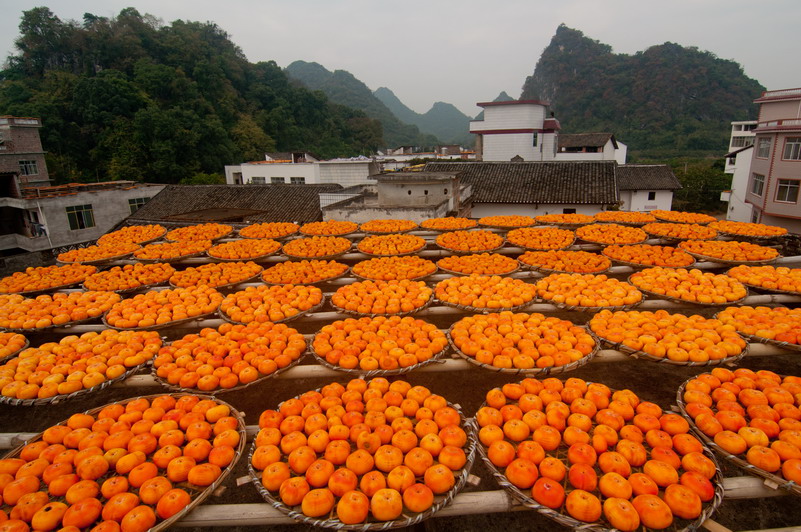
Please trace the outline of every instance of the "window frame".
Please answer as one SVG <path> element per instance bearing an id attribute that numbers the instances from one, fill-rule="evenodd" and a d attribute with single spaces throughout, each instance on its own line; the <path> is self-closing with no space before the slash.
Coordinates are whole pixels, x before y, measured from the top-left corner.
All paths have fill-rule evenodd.
<path id="1" fill-rule="evenodd" d="M 19 160 L 18 163 L 20 171 L 20 175 L 25 176 L 39 175 L 38 168 L 38 164 L 36 160 Z"/>
<path id="2" fill-rule="evenodd" d="M 772 139 L 769 137 L 758 137 L 756 144 L 755 158 L 768 159 L 770 156 L 770 151 L 772 147 Z M 762 156 L 763 148 L 766 153 Z M 768 144 L 763 144 L 765 140 Z"/>
<path id="3" fill-rule="evenodd" d="M 94 217 L 92 204 L 79 205 L 68 206 L 64 209 L 67 215 L 70 230 L 77 230 L 88 229 L 96 226 Z"/>
<path id="4" fill-rule="evenodd" d="M 656 199 L 656 191 L 648 191 L 647 201 L 655 201 Z"/>
<path id="5" fill-rule="evenodd" d="M 784 147 L 782 151 L 782 161 L 801 161 L 801 137 L 786 137 L 785 140 Z M 790 154 L 796 156 L 792 157 L 788 157 L 788 148 L 790 148 L 793 153 Z"/>
<path id="6" fill-rule="evenodd" d="M 306 183 L 305 181 L 305 177 L 290 177 L 290 184 L 295 185 L 305 185 Z"/>
<path id="7" fill-rule="evenodd" d="M 778 179 L 777 181 L 776 192 L 774 201 L 778 203 L 797 204 L 799 195 L 799 188 L 801 188 L 801 181 L 797 179 Z M 786 195 L 795 188 L 795 197 L 793 200 L 785 199 L 779 199 L 779 195 L 783 188 L 787 190 Z"/>
<path id="8" fill-rule="evenodd" d="M 266 177 L 262 176 L 252 176 L 250 182 L 252 184 L 257 185 L 261 185 L 266 184 Z"/>
<path id="9" fill-rule="evenodd" d="M 134 214 L 137 211 L 143 206 L 152 198 L 149 197 L 142 197 L 138 198 L 129 198 L 128 203 L 130 211 L 130 214 Z"/>
<path id="10" fill-rule="evenodd" d="M 765 175 L 756 173 L 752 173 L 748 191 L 753 194 L 759 197 L 763 197 L 764 193 Z M 759 181 L 759 192 L 755 192 L 755 186 L 757 183 Z M 760 179 L 756 179 L 759 177 Z"/>
<path id="11" fill-rule="evenodd" d="M 285 179 L 284 177 L 278 177 L 274 176 L 272 177 L 271 178 L 271 184 L 286 184 Z"/>

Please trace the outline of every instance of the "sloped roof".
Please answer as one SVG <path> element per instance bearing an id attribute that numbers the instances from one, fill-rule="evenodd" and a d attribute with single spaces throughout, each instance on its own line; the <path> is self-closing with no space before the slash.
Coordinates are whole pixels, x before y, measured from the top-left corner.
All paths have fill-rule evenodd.
<path id="1" fill-rule="evenodd" d="M 617 148 L 617 144 L 613 134 L 611 133 L 600 132 L 598 133 L 564 134 L 560 134 L 558 138 L 558 145 L 559 149 L 566 148 L 589 147 L 603 147 L 611 139 L 615 148 Z"/>
<path id="2" fill-rule="evenodd" d="M 649 165 L 627 164 L 618 166 L 617 171 L 617 179 L 620 190 L 677 190 L 682 188 L 678 179 L 667 165 Z"/>
<path id="3" fill-rule="evenodd" d="M 335 184 L 307 185 L 169 185 L 128 218 L 129 220 L 152 221 L 206 221 L 206 218 L 221 221 L 226 217 L 220 212 L 228 210 L 233 217 L 245 217 L 247 221 L 270 222 L 290 221 L 304 223 L 322 220 L 319 198 L 320 193 L 341 191 L 343 186 Z"/>
<path id="4" fill-rule="evenodd" d="M 726 154 L 725 157 L 730 157 L 740 153 L 746 150 L 754 148 L 752 143 L 751 145 L 745 146 Z"/>
<path id="5" fill-rule="evenodd" d="M 618 201 L 614 161 L 558 162 L 435 162 L 426 164 L 424 172 L 458 172 L 461 182 L 472 185 L 474 203 L 569 204 L 611 204 Z"/>

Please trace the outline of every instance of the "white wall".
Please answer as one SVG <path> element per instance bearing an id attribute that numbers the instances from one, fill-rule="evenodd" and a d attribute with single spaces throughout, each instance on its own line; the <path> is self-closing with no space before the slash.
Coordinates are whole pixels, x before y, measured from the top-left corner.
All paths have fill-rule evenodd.
<path id="1" fill-rule="evenodd" d="M 743 222 L 751 222 L 752 214 L 752 205 L 745 202 L 745 198 L 750 174 L 751 161 L 754 150 L 752 148 L 739 153 L 735 157 L 735 163 L 731 165 L 732 173 L 732 177 L 731 192 L 729 196 L 727 212 L 727 220 Z"/>
<path id="2" fill-rule="evenodd" d="M 544 105 L 534 104 L 508 104 L 506 105 L 492 105 L 483 108 L 484 112 L 484 119 L 481 121 L 472 121 L 470 124 L 470 132 L 479 132 L 487 130 L 532 128 L 537 129 L 541 129 L 545 118 L 545 113 L 546 109 Z"/>
<path id="3" fill-rule="evenodd" d="M 626 164 L 627 152 L 627 146 L 618 141 L 618 149 L 615 149 L 613 144 L 610 139 L 604 146 L 602 151 L 586 153 L 580 152 L 558 152 L 554 160 L 561 161 L 594 161 L 598 160 L 607 161 L 615 160 L 619 164 Z"/>
<path id="4" fill-rule="evenodd" d="M 657 209 L 664 210 L 671 210 L 672 206 L 673 191 L 667 190 L 659 190 L 655 191 L 643 190 L 632 191 L 628 190 L 619 190 L 621 204 L 621 210 L 641 212 L 649 211 Z M 649 192 L 655 192 L 655 200 L 648 200 Z"/>
<path id="5" fill-rule="evenodd" d="M 527 161 L 543 160 L 540 157 L 540 147 L 533 146 L 533 136 L 537 133 L 516 133 L 514 134 L 491 134 L 483 135 L 483 161 L 503 161 L 508 162 L 513 158 L 518 155 Z M 550 152 L 552 155 L 552 147 Z"/>
<path id="6" fill-rule="evenodd" d="M 303 163 L 245 164 L 225 167 L 226 184 L 235 184 L 234 173 L 241 172 L 242 176 L 242 184 L 252 184 L 254 177 L 265 177 L 265 184 L 272 184 L 272 177 L 283 177 L 285 184 L 291 184 L 291 177 L 303 177 L 306 184 L 334 183 L 348 186 L 370 182 L 367 177 L 378 170 L 377 164 L 371 161 L 331 162 Z"/>
<path id="7" fill-rule="evenodd" d="M 369 183 L 368 176 L 379 172 L 377 163 L 369 162 L 327 162 L 319 163 L 319 182 L 339 184 L 345 187 L 360 184 Z"/>
<path id="8" fill-rule="evenodd" d="M 472 216 L 476 218 L 487 216 L 512 215 L 525 215 L 534 217 L 547 214 L 562 214 L 565 208 L 572 208 L 576 209 L 576 213 L 581 214 L 593 215 L 601 210 L 601 206 L 594 204 L 589 205 L 583 204 L 541 204 L 536 206 L 532 204 L 488 203 L 474 203 L 472 209 Z"/>

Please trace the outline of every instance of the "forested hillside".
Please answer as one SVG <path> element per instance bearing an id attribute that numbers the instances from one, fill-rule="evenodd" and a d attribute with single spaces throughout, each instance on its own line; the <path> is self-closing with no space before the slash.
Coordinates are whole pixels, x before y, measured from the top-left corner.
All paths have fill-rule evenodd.
<path id="1" fill-rule="evenodd" d="M 561 25 L 538 61 L 533 75 L 526 78 L 521 99 L 540 99 L 549 101 L 565 132 L 612 131 L 619 140 L 629 145 L 629 153 L 637 157 L 655 157 L 721 155 L 726 151 L 731 121 L 753 119 L 756 115 L 756 107 L 752 102 L 764 89 L 758 82 L 747 77 L 738 63 L 718 58 L 711 53 L 670 43 L 654 46 L 633 55 L 614 54 L 610 46 L 584 36 L 582 32 Z"/>
<path id="2" fill-rule="evenodd" d="M 430 110 L 423 114 L 419 114 L 408 107 L 389 89 L 385 87 L 381 87 L 373 93 L 397 118 L 406 123 L 416 125 L 422 132 L 432 134 L 445 144 L 459 144 L 463 146 L 472 146 L 474 142 L 473 135 L 469 133 L 469 123 L 471 118 L 464 114 L 451 104 L 443 102 L 435 102 Z"/>
<path id="3" fill-rule="evenodd" d="M 348 72 L 343 70 L 330 71 L 318 63 L 301 61 L 296 61 L 287 66 L 286 71 L 290 78 L 298 81 L 311 90 L 318 90 L 324 92 L 333 102 L 362 111 L 372 118 L 379 120 L 383 126 L 384 138 L 387 147 L 393 148 L 403 145 L 430 147 L 440 143 L 436 136 L 423 134 L 416 126 L 401 121 L 377 98 L 373 94 L 369 87 Z"/>
<path id="4" fill-rule="evenodd" d="M 15 54 L 9 57 L 0 74 L 0 114 L 42 117 L 41 133 L 51 175 L 60 181 L 123 179 L 172 183 L 193 178 L 197 174 L 222 173 L 223 165 L 264 158 L 265 151 L 309 150 L 322 157 L 349 156 L 370 153 L 384 145 L 381 124 L 364 113 L 330 102 L 324 94 L 295 86 L 274 62 L 250 63 L 223 30 L 213 24 L 178 20 L 167 25 L 130 7 L 110 19 L 86 14 L 82 21 L 62 21 L 46 7 L 23 12 Z"/>

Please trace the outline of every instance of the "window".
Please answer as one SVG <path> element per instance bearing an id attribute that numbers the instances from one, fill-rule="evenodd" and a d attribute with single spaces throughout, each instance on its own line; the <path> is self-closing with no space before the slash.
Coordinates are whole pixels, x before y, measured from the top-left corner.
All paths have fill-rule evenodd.
<path id="1" fill-rule="evenodd" d="M 305 184 L 305 177 L 291 177 L 290 180 L 291 184 L 296 185 L 300 185 Z"/>
<path id="2" fill-rule="evenodd" d="M 797 203 L 799 190 L 799 180 L 779 179 L 776 196 L 776 201 L 792 203 Z"/>
<path id="3" fill-rule="evenodd" d="M 652 201 L 656 199 L 656 192 L 654 191 L 649 191 L 648 194 L 648 201 Z"/>
<path id="4" fill-rule="evenodd" d="M 538 143 L 538 133 L 534 133 L 533 136 L 533 147 L 537 147 Z"/>
<path id="5" fill-rule="evenodd" d="M 264 184 L 266 183 L 266 179 L 262 176 L 258 177 L 255 176 L 251 178 L 251 184 Z"/>
<path id="6" fill-rule="evenodd" d="M 731 147 L 744 147 L 753 145 L 754 138 L 750 136 L 736 136 L 731 138 Z"/>
<path id="7" fill-rule="evenodd" d="M 563 214 L 576 214 L 576 209 L 574 208 L 563 208 Z"/>
<path id="8" fill-rule="evenodd" d="M 271 183 L 274 184 L 285 184 L 285 178 L 283 177 L 271 177 Z"/>
<path id="9" fill-rule="evenodd" d="M 801 137 L 787 137 L 785 144 L 783 159 L 788 160 L 801 160 Z"/>
<path id="10" fill-rule="evenodd" d="M 95 226 L 92 204 L 87 205 L 81 205 L 66 207 L 66 211 L 68 218 L 70 229 L 74 230 L 90 228 Z"/>
<path id="11" fill-rule="evenodd" d="M 752 176 L 752 183 L 750 188 L 750 192 L 758 196 L 762 196 L 763 192 L 765 177 L 764 175 L 754 173 Z"/>
<path id="12" fill-rule="evenodd" d="M 756 157 L 761 158 L 768 158 L 770 154 L 771 140 L 770 138 L 763 138 L 758 138 L 757 150 Z"/>
<path id="13" fill-rule="evenodd" d="M 141 198 L 137 198 L 129 199 L 128 202 L 131 214 L 135 213 L 141 207 L 151 198 L 147 197 L 143 197 Z"/>
<path id="14" fill-rule="evenodd" d="M 755 210 L 752 213 L 751 219 L 751 223 L 759 223 L 759 211 Z"/>
<path id="15" fill-rule="evenodd" d="M 20 174 L 25 176 L 30 175 L 38 175 L 38 169 L 37 164 L 35 160 L 21 160 L 19 162 Z"/>

